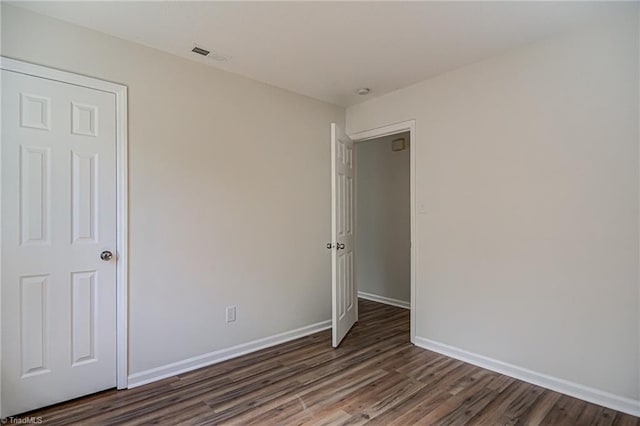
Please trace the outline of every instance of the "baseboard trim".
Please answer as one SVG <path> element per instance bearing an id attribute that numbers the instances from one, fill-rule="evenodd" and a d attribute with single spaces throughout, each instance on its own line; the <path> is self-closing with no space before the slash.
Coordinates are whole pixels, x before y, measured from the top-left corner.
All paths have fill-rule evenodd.
<path id="1" fill-rule="evenodd" d="M 542 387 L 580 399 L 586 401 L 636 416 L 640 416 L 640 401 L 634 400 L 558 378 L 507 363 L 451 346 L 428 339 L 416 336 L 414 344 L 422 348 L 435 352 L 493 371 Z"/>
<path id="2" fill-rule="evenodd" d="M 410 302 L 403 301 L 396 299 L 386 297 L 359 291 L 358 293 L 358 297 L 364 299 L 381 303 L 398 307 L 406 309 L 410 309 Z"/>
<path id="3" fill-rule="evenodd" d="M 204 367 L 283 343 L 331 328 L 331 319 L 292 330 L 231 347 L 190 358 L 162 366 L 129 375 L 128 378 L 128 388 L 133 388 L 200 368 Z"/>

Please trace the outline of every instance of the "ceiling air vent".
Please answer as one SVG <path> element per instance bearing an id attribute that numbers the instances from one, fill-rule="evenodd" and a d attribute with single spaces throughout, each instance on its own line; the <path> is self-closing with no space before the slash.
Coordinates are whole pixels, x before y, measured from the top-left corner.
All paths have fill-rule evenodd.
<path id="1" fill-rule="evenodd" d="M 210 51 L 196 46 L 194 48 L 193 46 L 192 52 L 196 53 L 203 56 L 208 56 L 210 53 Z"/>

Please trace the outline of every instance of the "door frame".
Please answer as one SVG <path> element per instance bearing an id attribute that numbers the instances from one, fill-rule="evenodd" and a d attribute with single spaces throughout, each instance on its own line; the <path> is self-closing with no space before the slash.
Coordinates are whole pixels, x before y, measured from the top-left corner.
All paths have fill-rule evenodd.
<path id="1" fill-rule="evenodd" d="M 127 86 L 48 67 L 0 56 L 0 69 L 8 71 L 88 88 L 114 94 L 116 103 L 116 241 L 116 384 L 117 389 L 125 389 L 128 385 L 128 167 Z M 0 364 L 1 362 L 1 346 L 0 348 Z"/>
<path id="2" fill-rule="evenodd" d="M 416 328 L 416 312 L 415 308 L 416 292 L 416 252 L 417 248 L 416 239 L 416 208 L 415 185 L 415 160 L 416 120 L 412 119 L 371 129 L 347 134 L 356 143 L 358 143 L 382 137 L 396 134 L 409 132 L 410 170 L 410 266 L 410 330 L 410 339 L 411 343 L 415 343 Z M 355 216 L 356 224 L 355 229 L 357 233 L 357 202 Z M 357 275 L 354 279 L 356 288 L 358 288 Z M 355 255 L 357 258 L 357 250 Z"/>

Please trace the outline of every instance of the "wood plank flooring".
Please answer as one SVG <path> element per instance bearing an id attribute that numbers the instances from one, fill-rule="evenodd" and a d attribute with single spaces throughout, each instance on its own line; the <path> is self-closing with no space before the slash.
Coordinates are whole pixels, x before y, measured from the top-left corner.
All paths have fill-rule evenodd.
<path id="1" fill-rule="evenodd" d="M 359 300 L 360 320 L 337 350 L 332 348 L 329 330 L 225 362 L 133 389 L 121 391 L 111 390 L 30 413 L 24 416 L 41 416 L 46 425 L 89 424 L 116 424 L 120 425 L 169 424 L 204 425 L 219 424 L 266 425 L 441 425 L 565 424 L 570 425 L 640 425 L 638 418 L 588 403 L 415 347 L 409 343 L 409 311 L 369 301 Z"/>

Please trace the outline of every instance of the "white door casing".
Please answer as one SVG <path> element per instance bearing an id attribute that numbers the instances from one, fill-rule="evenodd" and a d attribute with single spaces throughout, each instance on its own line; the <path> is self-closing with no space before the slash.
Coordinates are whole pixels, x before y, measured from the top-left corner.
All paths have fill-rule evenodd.
<path id="1" fill-rule="evenodd" d="M 353 141 L 333 122 L 331 128 L 331 184 L 332 262 L 332 341 L 333 347 L 337 347 L 357 320 L 357 291 L 354 280 L 354 159 Z"/>
<path id="2" fill-rule="evenodd" d="M 118 122 L 123 112 L 123 91 L 98 90 L 82 85 L 66 83 L 64 79 L 94 81 L 88 78 L 2 58 L 2 244 L 1 297 L 2 335 L 1 416 L 4 417 L 116 386 L 127 387 L 120 377 L 126 377 L 126 360 L 120 355 L 127 350 L 122 343 L 122 330 L 127 328 L 123 308 L 127 303 L 121 288 L 127 283 L 118 281 L 124 271 L 126 240 L 120 233 L 126 222 L 126 213 L 121 202 L 127 178 L 116 166 L 125 158 L 117 149 L 123 148 L 123 119 Z M 113 259 L 104 261 L 99 257 L 102 251 L 112 251 Z"/>
<path id="3" fill-rule="evenodd" d="M 416 311 L 415 307 L 416 301 L 416 258 L 417 254 L 416 233 L 416 160 L 416 124 L 415 120 L 408 120 L 350 134 L 352 140 L 358 143 L 391 135 L 409 132 L 410 136 L 409 151 L 410 149 L 410 207 L 411 213 L 410 217 L 411 237 L 411 268 L 410 325 L 410 337 L 411 343 L 415 343 L 416 327 Z M 355 285 L 357 289 L 358 284 L 356 279 Z"/>

